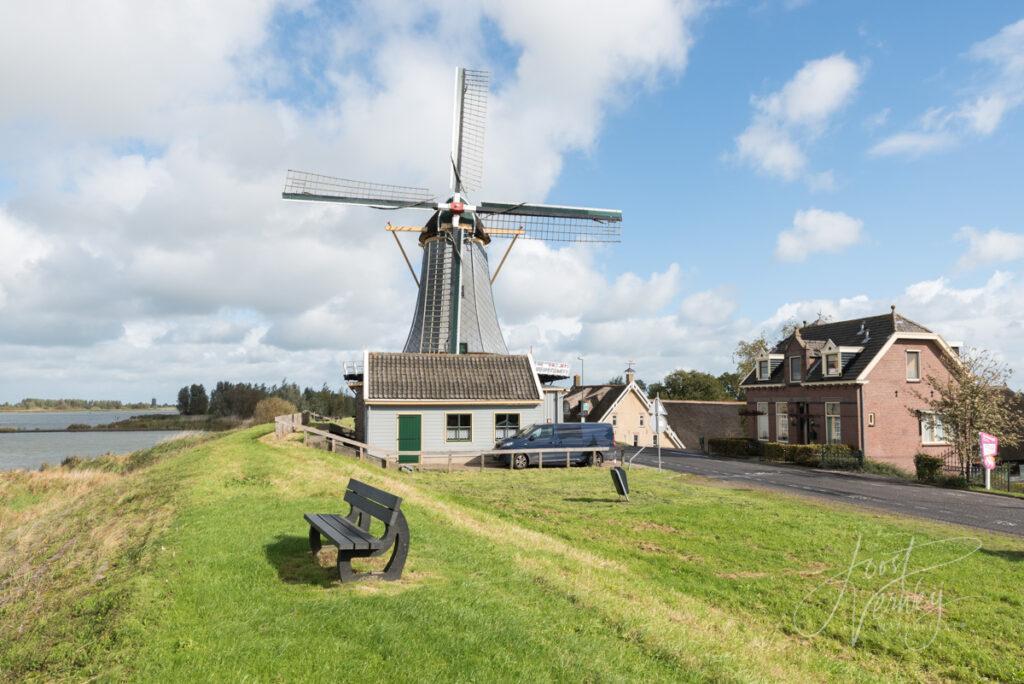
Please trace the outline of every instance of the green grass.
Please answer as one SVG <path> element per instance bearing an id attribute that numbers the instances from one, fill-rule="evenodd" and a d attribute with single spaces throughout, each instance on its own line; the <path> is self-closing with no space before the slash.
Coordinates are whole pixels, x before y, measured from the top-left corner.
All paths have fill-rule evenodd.
<path id="1" fill-rule="evenodd" d="M 344 457 L 288 443 L 257 442 L 265 427 L 77 467 L 0 477 L 0 679 L 287 680 L 435 680 L 870 681 L 960 679 L 1024 680 L 1024 642 L 1019 629 L 1024 581 L 1024 543 L 1014 538 L 843 508 L 644 469 L 631 470 L 631 503 L 615 502 L 607 469 L 403 474 L 361 466 Z M 309 556 L 302 512 L 340 511 L 340 489 L 353 475 L 401 494 L 412 532 L 411 556 L 402 582 L 338 585 L 328 558 Z M 980 544 L 978 552 L 907 581 L 914 610 L 874 610 L 852 646 L 854 618 L 899 564 L 857 568 L 834 620 L 813 636 L 826 619 L 859 539 L 861 559 L 883 560 L 899 549 L 958 537 L 974 538 L 915 548 L 908 565 L 913 570 L 948 561 Z M 824 585 L 832 595 L 815 594 L 795 621 L 794 612 L 808 593 Z M 937 617 L 940 629 L 927 648 L 914 648 L 928 641 Z"/>

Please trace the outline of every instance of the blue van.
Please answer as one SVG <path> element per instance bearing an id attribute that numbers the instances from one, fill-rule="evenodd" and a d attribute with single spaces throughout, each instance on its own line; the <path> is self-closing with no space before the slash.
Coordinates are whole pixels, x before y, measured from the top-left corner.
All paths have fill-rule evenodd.
<path id="1" fill-rule="evenodd" d="M 514 469 L 521 469 L 542 463 L 544 467 L 565 466 L 567 451 L 570 463 L 600 465 L 603 461 L 603 452 L 611 449 L 614 444 L 613 429 L 610 423 L 557 423 L 531 425 L 523 429 L 514 437 L 503 440 L 496 444 L 496 448 L 503 450 L 525 449 L 524 450 L 570 447 L 574 450 L 540 454 L 534 453 L 502 454 L 502 461 L 507 468 L 511 457 Z"/>

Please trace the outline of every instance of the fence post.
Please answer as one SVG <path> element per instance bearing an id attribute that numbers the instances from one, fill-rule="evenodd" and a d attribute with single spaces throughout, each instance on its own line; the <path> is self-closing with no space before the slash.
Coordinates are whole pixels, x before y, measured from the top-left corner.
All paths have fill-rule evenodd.
<path id="1" fill-rule="evenodd" d="M 452 468 L 452 453 L 453 452 L 449 451 L 447 457 L 447 472 L 451 474 Z"/>
<path id="2" fill-rule="evenodd" d="M 570 452 L 566 450 L 566 468 L 570 468 Z"/>
<path id="3" fill-rule="evenodd" d="M 484 468 L 485 453 L 481 452 L 479 456 L 480 460 L 480 470 L 481 472 L 485 469 Z"/>
<path id="4" fill-rule="evenodd" d="M 538 468 L 541 469 L 543 468 L 543 460 L 545 453 L 542 451 L 538 453 Z"/>

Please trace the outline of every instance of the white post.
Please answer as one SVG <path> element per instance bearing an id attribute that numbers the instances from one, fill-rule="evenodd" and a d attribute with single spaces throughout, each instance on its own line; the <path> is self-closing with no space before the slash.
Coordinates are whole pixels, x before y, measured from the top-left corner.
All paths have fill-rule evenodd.
<path id="1" fill-rule="evenodd" d="M 985 473 L 984 480 L 985 489 L 990 491 L 991 487 L 991 471 L 986 466 L 984 469 Z"/>
<path id="2" fill-rule="evenodd" d="M 655 410 L 655 426 L 658 460 L 658 468 L 660 472 L 662 469 L 661 445 L 660 432 L 660 393 L 656 395 Z"/>

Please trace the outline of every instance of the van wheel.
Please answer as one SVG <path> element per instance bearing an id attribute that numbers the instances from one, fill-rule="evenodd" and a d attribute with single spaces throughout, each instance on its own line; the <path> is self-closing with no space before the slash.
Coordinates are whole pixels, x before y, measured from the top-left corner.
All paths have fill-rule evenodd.
<path id="1" fill-rule="evenodd" d="M 591 452 L 590 456 L 588 460 L 589 465 L 594 466 L 601 466 L 603 463 L 603 454 L 600 452 Z"/>
<path id="2" fill-rule="evenodd" d="M 516 454 L 513 458 L 513 469 L 525 469 L 529 464 L 528 458 L 526 454 Z"/>

